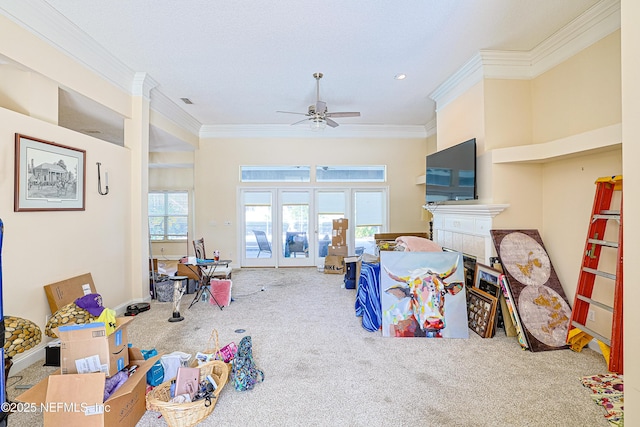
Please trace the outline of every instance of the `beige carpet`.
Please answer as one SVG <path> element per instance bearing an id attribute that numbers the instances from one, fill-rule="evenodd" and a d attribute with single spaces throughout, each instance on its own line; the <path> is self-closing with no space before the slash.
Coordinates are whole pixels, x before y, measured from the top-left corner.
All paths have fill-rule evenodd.
<path id="1" fill-rule="evenodd" d="M 484 426 L 608 426 L 601 409 L 595 405 L 581 381 L 583 376 L 606 373 L 606 363 L 601 355 L 589 349 L 577 353 L 567 350 L 534 353 L 521 350 L 515 338 L 507 337 L 499 330 L 495 338 L 484 340 L 471 331 L 469 339 L 383 338 L 381 334 L 365 331 L 354 313 L 355 290 L 342 289 L 342 276 L 322 274 L 311 268 L 243 269 L 233 273 L 233 302 L 222 311 L 204 301 L 186 309 L 193 296 L 185 295 L 180 309 L 186 320 L 178 323 L 168 323 L 172 310 L 172 303 L 152 303 L 152 309 L 136 317 L 129 329 L 130 342 L 144 350 L 154 347 L 162 352 L 182 351 L 192 353 L 205 348 L 212 328 L 218 329 L 222 345 L 232 340 L 238 343 L 244 335 L 252 335 L 255 361 L 267 378 L 252 391 L 238 392 L 230 386 L 224 389 L 212 415 L 199 425 L 206 426 Z M 34 383 L 55 369 L 41 367 L 43 361 L 24 370 L 8 381 L 9 385 Z M 40 414 L 14 414 L 9 417 L 10 427 L 42 425 Z M 161 426 L 166 424 L 157 412 L 148 411 L 137 426 Z M 20 392 L 9 386 L 9 398 Z"/>

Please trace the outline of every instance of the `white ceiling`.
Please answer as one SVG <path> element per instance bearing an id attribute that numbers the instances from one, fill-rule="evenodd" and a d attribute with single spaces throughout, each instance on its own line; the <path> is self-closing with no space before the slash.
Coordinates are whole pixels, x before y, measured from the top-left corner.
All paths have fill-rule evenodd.
<path id="1" fill-rule="evenodd" d="M 88 47 L 103 61 L 111 61 L 133 72 L 146 72 L 158 85 L 152 91 L 152 109 L 155 93 L 190 115 L 195 124 L 213 128 L 217 126 L 278 125 L 285 131 L 303 116 L 277 113 L 277 110 L 304 112 L 316 101 L 314 72 L 325 73 L 320 85 L 320 98 L 327 102 L 329 111 L 360 111 L 361 117 L 335 119 L 343 126 L 386 125 L 430 127 L 435 119 L 435 103 L 430 96 L 449 77 L 481 50 L 530 51 L 601 0 L 402 0 L 327 0 L 320 2 L 285 0 L 222 1 L 218 0 L 22 0 L 0 0 L 0 12 L 16 20 L 97 70 L 104 69 L 87 54 Z M 161 150 L 171 149 L 171 141 L 160 141 L 162 134 L 152 131 L 152 144 L 170 144 Z M 394 80 L 397 73 L 406 73 L 406 80 Z M 179 98 L 189 98 L 194 105 L 185 105 Z M 70 96 L 66 97 L 69 105 L 78 104 Z M 71 122 L 81 115 L 69 114 Z M 339 129 L 326 128 L 326 134 Z"/>

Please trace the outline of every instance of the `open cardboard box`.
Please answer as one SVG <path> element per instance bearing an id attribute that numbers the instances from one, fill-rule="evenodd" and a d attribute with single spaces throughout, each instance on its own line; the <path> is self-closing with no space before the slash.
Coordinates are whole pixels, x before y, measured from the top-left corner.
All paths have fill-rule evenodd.
<path id="1" fill-rule="evenodd" d="M 54 314 L 62 307 L 87 294 L 93 293 L 97 293 L 92 277 L 90 273 L 85 273 L 85 274 L 61 281 L 50 284 L 44 286 L 45 293 L 50 307 L 51 313 Z"/>
<path id="2" fill-rule="evenodd" d="M 45 426 L 58 427 L 109 427 L 113 426 L 126 427 L 134 427 L 146 411 L 146 373 L 161 355 L 145 360 L 138 348 L 128 348 L 128 355 L 130 362 L 130 366 L 138 365 L 137 369 L 121 387 L 103 403 L 103 398 L 106 376 L 102 373 L 80 374 L 61 374 L 60 369 L 17 397 L 16 401 L 34 404 L 43 414 Z"/>
<path id="3" fill-rule="evenodd" d="M 100 367 L 100 371 L 111 377 L 130 363 L 127 349 L 128 343 L 127 325 L 135 318 L 132 317 L 117 317 L 116 322 L 116 330 L 107 336 L 104 323 L 72 324 L 57 328 L 56 333 L 61 340 L 60 359 L 61 370 L 63 374 L 86 373 L 78 369 L 78 365 L 82 368 L 83 364 L 92 363 Z"/>

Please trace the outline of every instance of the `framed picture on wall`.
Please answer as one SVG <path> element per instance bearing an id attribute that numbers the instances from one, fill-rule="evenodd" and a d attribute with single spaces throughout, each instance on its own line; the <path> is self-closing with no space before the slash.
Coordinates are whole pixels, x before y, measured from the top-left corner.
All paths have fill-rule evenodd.
<path id="1" fill-rule="evenodd" d="M 14 211 L 64 211 L 85 210 L 85 184 L 86 152 L 83 150 L 36 138 L 16 133 L 15 138 L 14 202 Z"/>

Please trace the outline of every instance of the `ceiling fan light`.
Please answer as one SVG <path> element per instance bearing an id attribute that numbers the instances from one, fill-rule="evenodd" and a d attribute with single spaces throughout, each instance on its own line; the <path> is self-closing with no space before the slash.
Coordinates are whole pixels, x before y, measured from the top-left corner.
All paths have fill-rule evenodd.
<path id="1" fill-rule="evenodd" d="M 326 123 L 324 120 L 320 119 L 315 119 L 310 121 L 310 127 L 312 131 L 323 131 L 326 127 Z"/>

